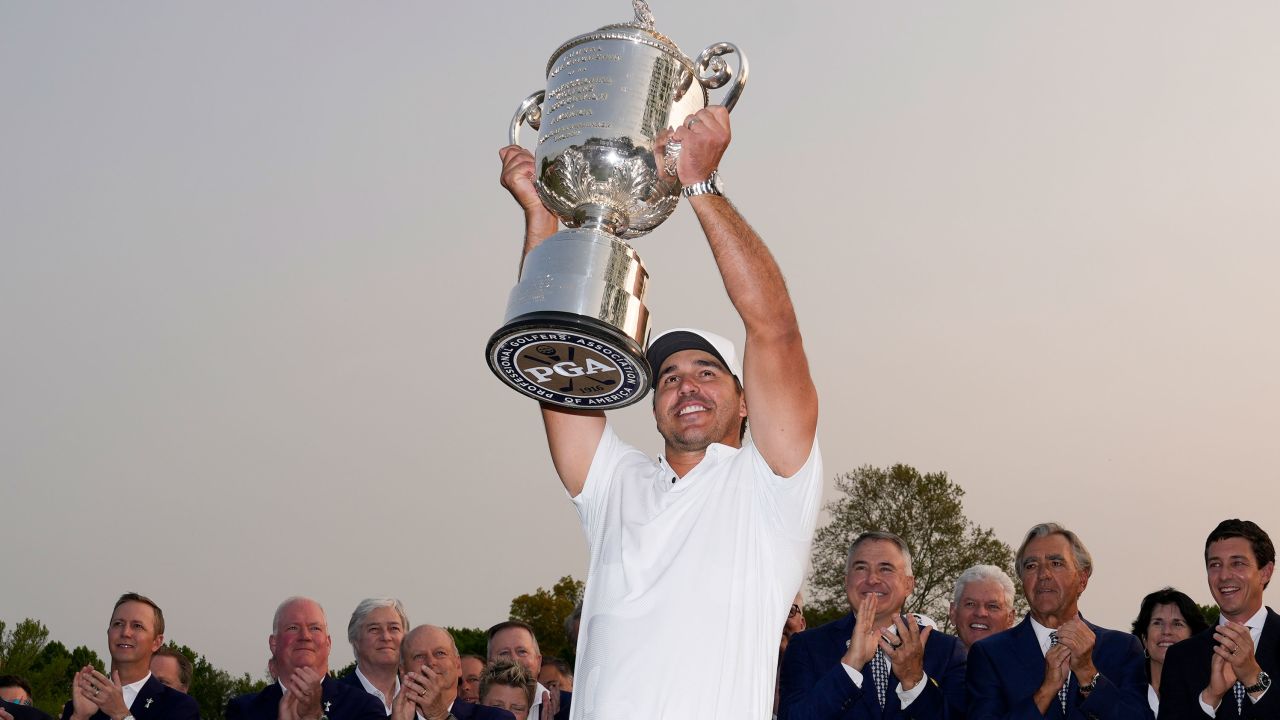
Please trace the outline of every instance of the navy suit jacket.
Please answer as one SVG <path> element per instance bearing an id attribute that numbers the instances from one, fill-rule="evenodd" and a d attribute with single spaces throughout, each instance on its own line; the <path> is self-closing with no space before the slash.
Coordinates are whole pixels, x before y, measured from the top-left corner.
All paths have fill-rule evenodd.
<path id="1" fill-rule="evenodd" d="M 199 720 L 199 708 L 197 702 L 190 696 L 164 685 L 153 674 L 143 685 L 130 708 L 130 712 L 136 720 Z M 73 703 L 69 700 L 64 706 L 61 718 L 65 720 L 71 717 L 73 710 Z M 109 720 L 109 716 L 100 711 L 91 716 L 91 720 Z"/>
<path id="2" fill-rule="evenodd" d="M 1202 719 L 1207 718 L 1199 706 L 1199 694 L 1208 686 L 1215 628 L 1209 629 L 1177 644 L 1168 649 L 1161 677 L 1159 720 Z M 1261 720 L 1280 718 L 1280 616 L 1268 607 L 1259 643 L 1255 650 L 1255 657 L 1260 666 L 1272 679 L 1272 686 L 1256 704 L 1247 698 L 1243 704 L 1243 715 L 1238 712 L 1234 695 L 1229 692 L 1218 707 L 1216 717 L 1224 720 L 1240 718 Z"/>
<path id="3" fill-rule="evenodd" d="M 929 679 L 924 691 L 905 710 L 901 708 L 896 692 L 899 683 L 891 672 L 885 707 L 881 709 L 876 695 L 869 665 L 861 670 L 864 679 L 862 689 L 856 686 L 840 662 L 855 625 L 855 615 L 850 614 L 829 624 L 793 635 L 782 658 L 779 720 L 802 720 L 837 719 L 848 720 L 909 718 L 923 720 L 937 718 L 956 720 L 963 717 L 965 700 L 964 683 L 966 662 L 964 645 L 956 638 L 935 630 L 929 635 L 925 646 L 924 670 Z"/>
<path id="4" fill-rule="evenodd" d="M 345 682 L 326 677 L 322 684 L 322 699 L 326 708 L 325 714 L 332 720 L 386 720 L 385 709 L 380 701 L 357 684 L 355 688 Z M 279 682 L 273 682 L 260 692 L 232 698 L 227 704 L 225 720 L 276 720 L 278 712 L 278 706 L 283 694 Z"/>
<path id="5" fill-rule="evenodd" d="M 0 708 L 2 708 L 11 714 L 15 720 L 52 720 L 52 716 L 33 706 L 22 705 L 0 701 Z"/>
<path id="6" fill-rule="evenodd" d="M 1066 716 L 1056 700 L 1050 704 L 1047 714 L 1041 715 L 1032 698 L 1044 680 L 1045 660 L 1028 615 L 1022 622 L 1010 629 L 979 641 L 970 648 L 967 681 L 969 692 L 969 720 L 1032 720 L 1053 719 L 1150 720 L 1152 716 L 1148 702 L 1144 654 L 1140 643 L 1133 634 L 1102 628 L 1085 621 L 1095 635 L 1093 662 L 1100 675 L 1095 689 L 1086 700 L 1078 693 L 1079 684 L 1074 674 L 1070 675 Z"/>
<path id="7" fill-rule="evenodd" d="M 459 720 L 514 720 L 514 716 L 510 711 L 500 708 L 483 706 L 469 703 L 456 699 L 451 709 L 452 714 Z"/>
<path id="8" fill-rule="evenodd" d="M 505 709 L 481 706 L 459 700 L 455 700 L 451 710 L 452 714 L 459 720 L 514 720 L 514 715 Z M 354 671 L 340 677 L 339 681 L 355 687 L 362 692 L 367 692 Z"/>

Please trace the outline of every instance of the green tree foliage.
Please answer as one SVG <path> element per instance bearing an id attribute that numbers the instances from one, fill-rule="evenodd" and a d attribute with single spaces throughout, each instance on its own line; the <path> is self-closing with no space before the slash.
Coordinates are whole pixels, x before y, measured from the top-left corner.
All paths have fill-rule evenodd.
<path id="1" fill-rule="evenodd" d="M 60 715 L 62 707 L 70 697 L 70 687 L 74 674 L 85 665 L 92 665 L 102 671 L 105 667 L 94 651 L 82 645 L 70 651 L 60 641 L 48 642 L 49 631 L 41 622 L 27 617 L 7 633 L 6 624 L 0 620 L 0 672 L 23 676 L 31 684 L 37 707 L 56 717 Z"/>
<path id="2" fill-rule="evenodd" d="M 450 633 L 457 645 L 460 655 L 473 654 L 484 658 L 487 654 L 487 635 L 486 630 L 477 628 L 463 628 L 445 627 L 446 631 Z"/>
<path id="3" fill-rule="evenodd" d="M 811 596 L 806 614 L 812 628 L 825 618 L 835 618 L 849 611 L 845 588 L 845 565 L 849 544 L 863 531 L 889 531 L 903 538 L 911 553 L 916 584 L 914 594 L 908 599 L 906 611 L 926 613 L 949 631 L 948 609 L 954 581 L 963 570 L 975 564 L 992 564 L 1002 568 L 1017 580 L 1013 571 L 1014 549 L 994 536 L 994 531 L 977 526 L 964 515 L 962 501 L 964 489 L 949 480 L 945 472 L 922 474 L 904 463 L 885 468 L 867 466 L 839 475 L 834 483 L 843 496 L 825 504 L 831 520 L 816 532 L 812 552 Z"/>
<path id="4" fill-rule="evenodd" d="M 336 669 L 331 669 L 328 674 L 333 678 L 340 678 L 353 672 L 357 666 L 357 662 L 354 658 L 351 662 L 344 666 Z"/>
<path id="5" fill-rule="evenodd" d="M 574 656 L 574 648 L 564 630 L 564 621 L 572 612 L 577 602 L 581 599 L 585 583 L 564 575 L 549 591 L 539 587 L 534 593 L 518 596 L 511 601 L 510 619 L 526 622 L 533 628 L 538 642 L 541 654 L 545 656 L 554 656 L 571 661 Z"/>
<path id="6" fill-rule="evenodd" d="M 235 696 L 261 690 L 268 682 L 267 677 L 254 681 L 247 672 L 240 677 L 233 677 L 229 673 L 214 666 L 202 655 L 185 645 L 179 645 L 173 641 L 168 641 L 168 647 L 186 656 L 193 664 L 192 682 L 188 693 L 198 702 L 201 717 L 207 720 L 218 720 L 224 717 L 225 708 L 229 699 Z"/>
<path id="7" fill-rule="evenodd" d="M 1210 627 L 1216 626 L 1220 617 L 1221 612 L 1220 607 L 1215 604 L 1209 604 L 1205 605 L 1197 604 L 1204 618 Z"/>

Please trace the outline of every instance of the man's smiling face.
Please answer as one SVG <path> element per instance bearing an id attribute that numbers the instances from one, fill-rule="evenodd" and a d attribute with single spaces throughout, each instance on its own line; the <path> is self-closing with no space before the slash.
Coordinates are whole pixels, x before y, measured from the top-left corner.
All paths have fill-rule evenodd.
<path id="1" fill-rule="evenodd" d="M 156 617 L 154 609 L 145 603 L 131 600 L 123 603 L 114 610 L 108 629 L 108 638 L 109 652 L 114 664 L 127 664 L 139 662 L 149 662 L 151 656 L 163 643 L 163 636 L 156 633 Z"/>
<path id="2" fill-rule="evenodd" d="M 658 430 L 670 449 L 688 452 L 701 451 L 714 442 L 738 447 L 742 420 L 746 415 L 745 398 L 733 375 L 711 354 L 701 350 L 691 349 L 674 353 L 664 360 L 661 367 L 656 369 L 655 393 L 653 410 Z"/>
<path id="3" fill-rule="evenodd" d="M 876 596 L 876 615 L 886 617 L 900 613 L 907 599 L 914 589 L 915 579 L 910 573 L 905 555 L 893 541 L 872 539 L 860 542 L 851 555 L 846 578 L 846 594 L 852 610 L 857 611 L 863 598 L 869 595 Z"/>
<path id="4" fill-rule="evenodd" d="M 1210 543 L 1206 552 L 1206 566 L 1209 586 L 1214 599 L 1228 619 L 1238 622 L 1246 620 L 1261 608 L 1264 587 L 1269 581 L 1274 569 L 1274 562 L 1259 568 L 1250 540 L 1240 537 L 1230 537 Z"/>
<path id="5" fill-rule="evenodd" d="M 1014 616 L 1013 609 L 1008 603 L 1004 588 L 996 580 L 978 579 L 968 582 L 963 588 L 959 601 L 951 606 L 951 619 L 957 634 L 966 645 L 970 646 L 979 640 L 1007 629 L 1012 625 Z"/>

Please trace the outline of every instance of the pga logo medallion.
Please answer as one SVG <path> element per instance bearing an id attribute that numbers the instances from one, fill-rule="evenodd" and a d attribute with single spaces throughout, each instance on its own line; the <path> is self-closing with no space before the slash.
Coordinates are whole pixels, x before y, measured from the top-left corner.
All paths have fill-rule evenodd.
<path id="1" fill-rule="evenodd" d="M 519 391 L 536 399 L 562 406 L 591 409 L 611 409 L 629 405 L 641 399 L 648 388 L 648 372 L 630 359 L 629 355 L 600 339 L 562 330 L 530 330 L 526 329 L 500 339 L 491 349 L 491 365 L 502 379 Z"/>

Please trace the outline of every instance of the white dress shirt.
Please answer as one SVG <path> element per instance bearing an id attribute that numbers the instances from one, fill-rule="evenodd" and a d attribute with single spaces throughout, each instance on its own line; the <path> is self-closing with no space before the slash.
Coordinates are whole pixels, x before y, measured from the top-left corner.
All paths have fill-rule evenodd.
<path id="1" fill-rule="evenodd" d="M 399 678 L 397 674 L 393 693 L 390 699 L 379 689 L 365 676 L 358 665 L 354 671 L 357 678 L 368 693 L 378 698 L 384 706 L 386 714 L 390 716 L 392 712 L 392 702 L 399 693 L 401 689 Z"/>
<path id="2" fill-rule="evenodd" d="M 1255 651 L 1259 644 L 1263 627 L 1267 617 L 1267 609 L 1264 605 L 1256 613 L 1243 623 L 1248 627 Z M 1198 697 L 1200 708 L 1210 717 L 1216 717 L 1217 707 L 1212 707 L 1206 704 L 1203 699 L 1203 691 Z M 1255 698 L 1251 695 L 1246 694 L 1247 702 L 1256 702 L 1265 696 L 1265 690 Z M 1234 690 L 1229 688 L 1227 694 L 1223 697 L 1223 701 L 1230 700 L 1235 702 Z M 1227 624 L 1228 620 L 1223 616 L 1219 616 L 1218 627 Z"/>
<path id="3" fill-rule="evenodd" d="M 124 701 L 127 707 L 131 709 L 134 701 L 143 686 L 152 675 L 149 671 L 142 679 L 136 682 L 122 686 L 122 690 Z"/>

